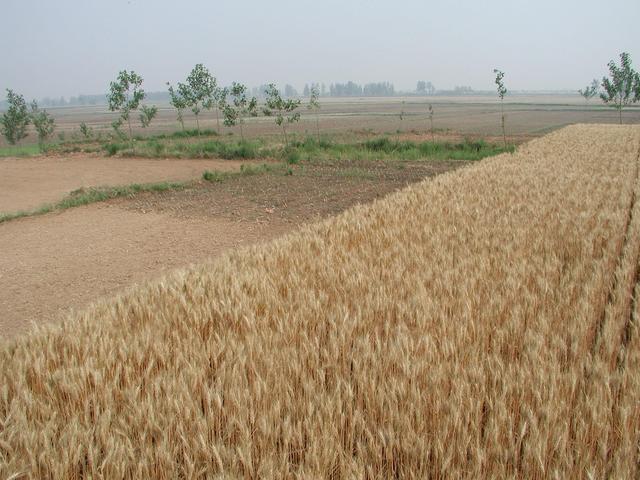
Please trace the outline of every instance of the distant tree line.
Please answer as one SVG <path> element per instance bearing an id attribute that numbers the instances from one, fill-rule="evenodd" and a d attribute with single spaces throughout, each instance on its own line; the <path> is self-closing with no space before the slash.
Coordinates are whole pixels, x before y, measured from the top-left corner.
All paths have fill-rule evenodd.
<path id="1" fill-rule="evenodd" d="M 384 82 L 368 83 L 363 86 L 349 80 L 347 83 L 332 83 L 329 87 L 329 95 L 333 97 L 366 96 L 392 96 L 396 93 L 394 85 L 389 82 Z"/>

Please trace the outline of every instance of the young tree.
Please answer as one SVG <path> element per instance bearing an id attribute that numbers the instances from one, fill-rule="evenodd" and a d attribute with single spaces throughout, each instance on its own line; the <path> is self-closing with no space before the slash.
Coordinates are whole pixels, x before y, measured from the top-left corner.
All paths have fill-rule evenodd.
<path id="1" fill-rule="evenodd" d="M 640 74 L 632 69 L 630 54 L 626 52 L 620 53 L 621 64 L 619 68 L 612 59 L 608 64 L 610 78 L 603 77 L 602 84 L 604 92 L 599 95 L 603 101 L 618 110 L 620 124 L 622 124 L 622 112 L 623 108 L 630 104 L 640 101 Z"/>
<path id="2" fill-rule="evenodd" d="M 153 119 L 157 115 L 157 111 L 158 111 L 156 106 L 149 106 L 143 105 L 141 108 L 140 120 L 143 128 L 148 127 Z"/>
<path id="3" fill-rule="evenodd" d="M 406 101 L 402 100 L 401 105 L 401 110 L 399 114 L 399 126 L 398 133 L 401 133 L 403 124 L 403 121 L 405 116 L 405 112 L 404 110 L 405 106 L 405 102 Z"/>
<path id="4" fill-rule="evenodd" d="M 81 122 L 79 128 L 80 128 L 80 132 L 83 136 L 85 139 L 89 139 L 93 134 L 93 129 L 86 124 L 85 122 Z"/>
<path id="5" fill-rule="evenodd" d="M 186 83 L 178 83 L 178 89 L 180 96 L 186 100 L 186 104 L 190 107 L 196 118 L 197 129 L 198 133 L 200 132 L 199 125 L 199 115 L 203 109 L 209 110 L 213 107 L 217 90 L 217 82 L 216 78 L 212 76 L 208 69 L 201 64 L 197 64 L 192 70 L 186 80 Z"/>
<path id="6" fill-rule="evenodd" d="M 248 115 L 257 116 L 257 99 L 254 97 L 248 99 L 246 86 L 237 82 L 233 82 L 230 89 L 224 89 L 224 104 L 223 113 L 225 125 L 231 127 L 235 125 L 239 125 L 242 140 L 244 140 L 243 131 L 244 117 Z"/>
<path id="7" fill-rule="evenodd" d="M 125 139 L 127 136 L 122 130 L 123 121 L 122 117 L 119 117 L 111 123 L 111 125 L 117 137 L 121 139 Z"/>
<path id="8" fill-rule="evenodd" d="M 41 150 L 43 148 L 45 140 L 52 135 L 55 128 L 55 122 L 52 116 L 44 109 L 40 110 L 37 103 L 34 99 L 31 104 L 31 115 L 30 113 L 31 120 L 36 130 L 38 137 L 38 143 Z"/>
<path id="9" fill-rule="evenodd" d="M 307 106 L 307 109 L 314 112 L 316 120 L 316 126 L 318 142 L 320 142 L 319 116 L 320 105 L 319 101 L 319 97 L 320 93 L 318 87 L 314 85 L 311 86 L 309 97 L 309 102 Z"/>
<path id="10" fill-rule="evenodd" d="M 585 110 L 588 106 L 588 103 L 591 98 L 595 97 L 598 93 L 599 87 L 599 83 L 597 79 L 594 79 L 591 84 L 585 87 L 584 90 L 580 89 L 579 88 L 578 92 L 585 100 Z"/>
<path id="11" fill-rule="evenodd" d="M 583 89 L 579 89 L 578 92 L 581 96 L 585 98 L 585 104 L 587 104 L 589 100 L 598 94 L 599 87 L 599 83 L 597 79 L 593 79 L 592 83 Z"/>
<path id="12" fill-rule="evenodd" d="M 227 98 L 229 94 L 229 89 L 225 87 L 226 88 L 217 88 L 215 95 L 216 119 L 217 129 L 218 135 L 220 132 L 220 128 L 219 113 L 222 112 L 224 118 L 224 111 L 227 104 Z"/>
<path id="13" fill-rule="evenodd" d="M 286 130 L 286 125 L 298 122 L 300 118 L 300 113 L 296 111 L 302 102 L 298 99 L 283 99 L 274 83 L 268 85 L 265 91 L 266 97 L 266 107 L 262 110 L 266 116 L 274 116 L 276 124 L 282 128 L 285 145 L 288 146 L 288 138 Z"/>
<path id="14" fill-rule="evenodd" d="M 187 102 L 185 98 L 178 92 L 177 92 L 169 82 L 167 82 L 168 90 L 170 97 L 170 104 L 176 109 L 177 113 L 177 118 L 181 125 L 183 133 L 185 130 L 183 112 L 187 107 Z"/>
<path id="15" fill-rule="evenodd" d="M 428 112 L 429 116 L 431 133 L 432 141 L 433 142 L 435 141 L 434 134 L 433 120 L 434 114 L 434 110 L 432 104 L 428 104 Z"/>
<path id="16" fill-rule="evenodd" d="M 15 93 L 11 89 L 7 89 L 7 99 L 8 109 L 0 118 L 0 129 L 9 144 L 14 145 L 27 136 L 27 128 L 31 120 L 24 97 Z"/>
<path id="17" fill-rule="evenodd" d="M 123 121 L 127 121 L 128 125 L 130 142 L 133 142 L 131 122 L 130 116 L 131 112 L 137 110 L 141 102 L 145 97 L 145 93 L 142 88 L 143 78 L 133 71 L 122 70 L 119 74 L 116 81 L 110 83 L 110 91 L 107 96 L 108 103 L 110 111 L 120 111 L 120 118 L 111 124 L 118 133 Z"/>
<path id="18" fill-rule="evenodd" d="M 494 73 L 496 74 L 495 83 L 497 87 L 497 93 L 501 103 L 501 122 L 503 137 L 504 145 L 505 149 L 507 145 L 506 140 L 505 120 L 504 107 L 504 97 L 507 92 L 506 88 L 503 81 L 504 76 L 504 72 L 494 68 Z"/>

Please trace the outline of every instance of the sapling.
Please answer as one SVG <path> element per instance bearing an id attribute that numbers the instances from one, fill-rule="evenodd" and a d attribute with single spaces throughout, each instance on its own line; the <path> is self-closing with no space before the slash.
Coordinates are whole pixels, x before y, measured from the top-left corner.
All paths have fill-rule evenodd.
<path id="1" fill-rule="evenodd" d="M 620 53 L 621 64 L 619 68 L 612 59 L 608 65 L 610 78 L 603 77 L 602 82 L 602 86 L 604 90 L 600 95 L 601 99 L 607 104 L 618 110 L 619 114 L 619 121 L 622 125 L 622 110 L 630 104 L 640 101 L 640 74 L 632 68 L 630 55 L 626 52 Z"/>
<path id="2" fill-rule="evenodd" d="M 257 116 L 257 99 L 253 96 L 250 100 L 247 96 L 247 86 L 234 81 L 229 89 L 224 89 L 224 102 L 223 113 L 225 125 L 231 127 L 235 125 L 239 125 L 242 140 L 244 140 L 243 131 L 244 117 L 248 115 L 253 116 Z"/>
<path id="3" fill-rule="evenodd" d="M 434 110 L 432 104 L 428 104 L 428 111 L 430 123 L 430 127 L 432 140 L 433 143 L 435 141 L 434 134 L 434 128 L 433 124 Z"/>
<path id="4" fill-rule="evenodd" d="M 302 102 L 298 99 L 283 99 L 274 83 L 268 85 L 265 90 L 266 98 L 266 106 L 262 112 L 267 116 L 274 116 L 276 125 L 282 128 L 283 135 L 285 142 L 285 146 L 288 146 L 288 138 L 286 128 L 286 124 L 292 124 L 299 121 L 300 117 L 300 113 L 296 111 Z"/>
<path id="5" fill-rule="evenodd" d="M 116 132 L 121 133 L 120 128 L 123 122 L 127 120 L 128 126 L 130 143 L 133 143 L 133 139 L 130 114 L 133 111 L 137 110 L 140 104 L 145 97 L 145 93 L 142 88 L 143 78 L 132 70 L 129 72 L 124 70 L 119 73 L 116 81 L 110 83 L 110 90 L 107 96 L 108 103 L 110 111 L 120 111 L 120 118 L 111 124 Z"/>
<path id="6" fill-rule="evenodd" d="M 585 100 L 585 106 L 587 106 L 590 99 L 594 97 L 598 94 L 599 87 L 599 83 L 597 79 L 593 79 L 592 83 L 583 89 L 579 89 L 578 92 Z"/>
<path id="7" fill-rule="evenodd" d="M 314 85 L 311 86 L 309 97 L 309 102 L 307 106 L 307 109 L 315 113 L 316 127 L 318 142 L 320 142 L 319 115 L 320 105 L 319 101 L 319 97 L 320 93 L 318 87 Z"/>
<path id="8" fill-rule="evenodd" d="M 31 120 L 36 130 L 38 137 L 38 143 L 41 150 L 43 149 L 45 140 L 52 135 L 55 128 L 55 122 L 52 116 L 45 110 L 39 108 L 37 103 L 34 99 L 31 104 L 31 115 L 30 113 Z"/>
<path id="9" fill-rule="evenodd" d="M 196 118 L 197 130 L 200 134 L 199 121 L 199 115 L 202 110 L 209 110 L 214 106 L 215 96 L 217 89 L 217 82 L 216 78 L 212 76 L 208 69 L 201 64 L 197 64 L 192 70 L 186 80 L 186 83 L 178 83 L 178 91 L 181 97 L 185 99 L 186 105 L 190 107 Z"/>
<path id="10" fill-rule="evenodd" d="M 11 89 L 7 89 L 7 99 L 8 109 L 0 118 L 0 129 L 3 135 L 9 144 L 14 145 L 27 136 L 27 128 L 31 120 L 24 97 L 15 93 Z"/>
<path id="11" fill-rule="evenodd" d="M 170 104 L 176 109 L 177 113 L 177 118 L 181 125 L 183 133 L 185 130 L 183 112 L 187 107 L 187 102 L 185 98 L 178 92 L 174 88 L 169 82 L 167 82 L 168 90 L 170 98 Z"/>
<path id="12" fill-rule="evenodd" d="M 140 120 L 143 128 L 148 127 L 153 119 L 157 115 L 157 111 L 158 111 L 156 106 L 148 106 L 144 105 L 141 107 Z"/>
<path id="13" fill-rule="evenodd" d="M 85 140 L 91 138 L 93 134 L 93 132 L 92 128 L 88 126 L 85 122 L 81 122 L 79 128 L 80 128 L 80 132 L 84 138 Z"/>
<path id="14" fill-rule="evenodd" d="M 495 83 L 497 87 L 497 93 L 501 103 L 501 122 L 503 137 L 503 139 L 505 150 L 507 146 L 506 137 L 505 123 L 504 104 L 504 97 L 507 92 L 506 88 L 503 81 L 504 76 L 504 72 L 494 68 L 494 73 L 496 74 Z"/>

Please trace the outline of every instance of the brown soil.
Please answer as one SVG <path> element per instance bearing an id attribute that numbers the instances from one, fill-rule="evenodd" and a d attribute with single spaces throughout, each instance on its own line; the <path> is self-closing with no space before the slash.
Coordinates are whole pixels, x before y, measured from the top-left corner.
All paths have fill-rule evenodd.
<path id="1" fill-rule="evenodd" d="M 401 165 L 369 162 L 365 165 L 308 165 L 295 167 L 291 176 L 278 173 L 235 177 L 221 183 L 203 183 L 185 190 L 141 195 L 132 199 L 120 199 L 36 217 L 25 218 L 0 224 L 0 252 L 0 336 L 9 337 L 25 332 L 32 323 L 40 324 L 60 319 L 72 309 L 80 309 L 101 297 L 112 295 L 133 284 L 160 276 L 165 271 L 199 262 L 233 248 L 268 240 L 293 229 L 298 225 L 337 213 L 357 203 L 368 202 L 415 181 L 462 166 L 464 162 L 422 162 Z"/>
<path id="2" fill-rule="evenodd" d="M 237 170 L 244 161 L 225 160 L 163 159 L 140 159 L 90 156 L 84 154 L 61 157 L 6 158 L 0 159 L 0 212 L 8 212 L 33 209 L 45 203 L 58 201 L 70 192 L 81 187 L 107 186 L 164 181 L 182 181 L 200 177 L 205 169 L 225 171 Z"/>

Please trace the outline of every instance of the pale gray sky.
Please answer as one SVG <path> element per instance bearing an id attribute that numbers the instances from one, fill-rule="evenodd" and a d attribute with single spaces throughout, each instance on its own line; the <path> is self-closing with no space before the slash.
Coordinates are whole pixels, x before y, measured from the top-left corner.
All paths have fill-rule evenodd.
<path id="1" fill-rule="evenodd" d="M 267 82 L 290 83 L 299 89 L 307 82 L 392 81 L 398 89 L 413 89 L 419 79 L 432 81 L 438 89 L 468 84 L 476 89 L 493 89 L 493 67 L 504 69 L 508 89 L 577 89 L 606 74 L 606 63 L 624 51 L 630 52 L 636 69 L 640 69 L 640 0 L 512 0 L 508 1 L 456 0 L 435 2 L 412 0 L 270 0 L 221 1 L 187 0 L 2 0 L 0 38 L 0 89 L 12 88 L 28 98 L 36 97 L 103 93 L 120 69 L 134 69 L 144 77 L 146 91 L 164 90 L 166 81 L 181 81 L 196 63 L 204 63 L 225 85 L 236 79 L 252 86 Z"/>

